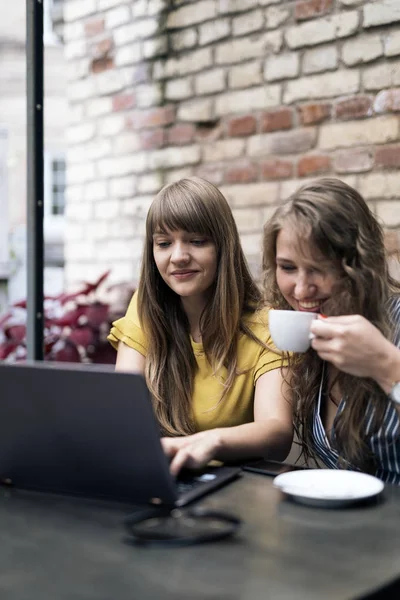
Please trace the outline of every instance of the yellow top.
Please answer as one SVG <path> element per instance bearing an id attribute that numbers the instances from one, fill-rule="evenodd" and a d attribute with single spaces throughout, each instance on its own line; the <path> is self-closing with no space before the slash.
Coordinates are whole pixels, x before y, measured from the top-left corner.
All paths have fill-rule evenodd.
<path id="1" fill-rule="evenodd" d="M 218 427 L 227 427 L 239 425 L 254 421 L 253 410 L 255 385 L 258 378 L 265 373 L 283 365 L 281 356 L 272 350 L 266 349 L 243 333 L 238 342 L 238 370 L 238 374 L 229 392 L 222 401 L 218 403 L 222 393 L 222 382 L 227 374 L 222 371 L 221 378 L 213 375 L 212 369 L 205 356 L 202 343 L 196 343 L 191 337 L 191 343 L 198 367 L 194 380 L 193 401 L 193 414 L 195 425 L 197 431 L 206 430 Z M 108 339 L 116 350 L 120 340 L 146 357 L 147 344 L 141 328 L 137 310 L 137 293 L 135 293 L 128 308 L 126 315 L 113 323 Z M 268 309 L 263 309 L 247 317 L 246 323 L 253 333 L 262 341 L 272 346 L 268 325 Z"/>

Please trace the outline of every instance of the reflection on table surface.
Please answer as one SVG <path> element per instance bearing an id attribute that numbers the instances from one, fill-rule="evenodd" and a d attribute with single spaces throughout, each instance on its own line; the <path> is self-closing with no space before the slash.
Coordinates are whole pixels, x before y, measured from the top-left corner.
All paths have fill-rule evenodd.
<path id="1" fill-rule="evenodd" d="M 169 600 L 198 599 L 263 600 L 268 599 L 339 599 L 359 598 L 400 576 L 400 488 L 387 486 L 383 497 L 371 503 L 344 509 L 319 509 L 298 505 L 287 500 L 272 485 L 272 477 L 246 473 L 243 477 L 204 499 L 200 504 L 207 508 L 227 511 L 241 517 L 244 522 L 238 537 L 215 543 L 184 548 L 134 547 L 124 543 L 123 518 L 132 511 L 132 507 L 97 501 L 59 497 L 15 490 L 1 492 L 0 501 L 1 555 L 0 600 L 105 600 L 158 599 Z"/>

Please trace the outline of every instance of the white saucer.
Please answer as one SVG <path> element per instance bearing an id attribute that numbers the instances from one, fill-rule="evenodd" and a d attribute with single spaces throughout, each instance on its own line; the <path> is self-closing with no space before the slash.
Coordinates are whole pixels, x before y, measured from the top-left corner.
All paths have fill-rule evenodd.
<path id="1" fill-rule="evenodd" d="M 307 470 L 294 471 L 278 475 L 273 481 L 273 485 L 298 502 L 308 505 L 326 507 L 335 507 L 344 506 L 377 496 L 384 490 L 384 483 L 379 479 L 371 475 L 355 471 L 324 469 L 305 469 Z"/>

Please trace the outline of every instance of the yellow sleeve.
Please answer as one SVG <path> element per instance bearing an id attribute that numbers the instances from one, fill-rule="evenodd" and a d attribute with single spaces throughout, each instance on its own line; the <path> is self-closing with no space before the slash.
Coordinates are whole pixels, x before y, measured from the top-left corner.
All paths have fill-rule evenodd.
<path id="1" fill-rule="evenodd" d="M 256 366 L 254 373 L 254 385 L 260 376 L 268 372 L 281 367 L 287 366 L 288 362 L 286 358 L 272 350 L 263 349 Z M 272 345 L 271 340 L 268 343 L 268 345 Z"/>
<path id="2" fill-rule="evenodd" d="M 271 338 L 268 325 L 268 319 L 269 309 L 263 309 L 258 312 L 257 319 L 257 323 L 254 332 L 268 347 L 261 350 L 254 371 L 254 386 L 260 376 L 268 372 L 288 365 L 287 355 L 277 350 Z"/>
<path id="3" fill-rule="evenodd" d="M 147 350 L 147 346 L 142 328 L 140 324 L 137 307 L 137 292 L 135 292 L 130 302 L 125 316 L 113 322 L 110 332 L 107 338 L 113 347 L 117 350 L 119 341 L 123 342 L 130 347 L 136 350 L 144 356 L 146 356 Z"/>

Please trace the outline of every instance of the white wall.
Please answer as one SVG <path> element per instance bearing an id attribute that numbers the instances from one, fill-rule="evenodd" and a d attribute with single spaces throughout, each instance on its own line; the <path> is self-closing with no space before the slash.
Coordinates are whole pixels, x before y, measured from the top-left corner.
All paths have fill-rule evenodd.
<path id="1" fill-rule="evenodd" d="M 13 271 L 9 283 L 9 301 L 12 302 L 26 295 L 26 175 L 26 73 L 25 40 L 26 25 L 25 18 L 25 0 L 18 0 L 11 2 L 7 0 L 0 0 L 0 127 L 5 128 L 8 134 L 8 153 L 7 157 L 8 173 L 8 214 L 9 252 L 13 265 Z M 66 77 L 63 45 L 45 45 L 45 72 L 44 133 L 46 149 L 59 152 L 64 150 L 67 113 L 66 92 L 65 94 Z M 50 277 L 45 278 L 46 293 L 56 293 L 62 284 L 62 272 L 55 275 L 52 267 Z M 1 210 L 0 201 L 0 219 L 5 220 L 6 216 Z"/>

